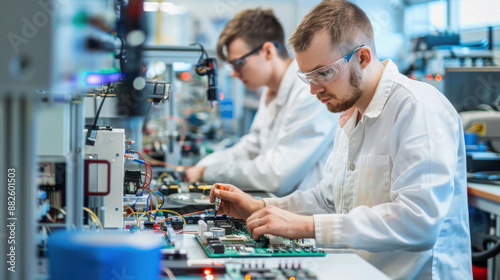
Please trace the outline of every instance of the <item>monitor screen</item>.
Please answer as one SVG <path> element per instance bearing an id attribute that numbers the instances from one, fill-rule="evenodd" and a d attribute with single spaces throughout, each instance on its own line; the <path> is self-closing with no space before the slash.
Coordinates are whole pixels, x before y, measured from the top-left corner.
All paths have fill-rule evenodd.
<path id="1" fill-rule="evenodd" d="M 463 67 L 459 68 L 446 68 L 445 87 L 445 95 L 458 111 L 465 111 L 478 109 L 478 106 L 483 104 L 491 106 L 495 108 L 494 103 L 498 103 L 500 100 L 500 67 Z"/>

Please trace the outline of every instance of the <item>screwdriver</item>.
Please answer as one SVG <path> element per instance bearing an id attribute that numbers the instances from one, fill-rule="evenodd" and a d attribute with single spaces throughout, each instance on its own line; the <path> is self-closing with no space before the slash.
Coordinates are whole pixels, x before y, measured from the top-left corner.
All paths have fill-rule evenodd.
<path id="1" fill-rule="evenodd" d="M 221 202 L 221 198 L 220 198 L 216 196 L 214 200 L 214 203 L 212 203 L 216 206 L 214 207 L 216 212 L 219 210 Z M 215 188 L 218 189 L 224 190 L 224 187 L 219 185 L 220 184 L 215 184 Z"/>

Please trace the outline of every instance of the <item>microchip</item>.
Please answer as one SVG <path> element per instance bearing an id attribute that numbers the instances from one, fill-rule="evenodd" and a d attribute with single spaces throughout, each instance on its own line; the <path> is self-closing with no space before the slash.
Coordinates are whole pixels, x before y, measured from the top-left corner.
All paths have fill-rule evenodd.
<path id="1" fill-rule="evenodd" d="M 221 243 L 211 243 L 213 244 L 209 244 L 207 247 L 212 250 L 214 254 L 223 254 L 225 252 L 224 247 L 225 246 Z"/>
<path id="2" fill-rule="evenodd" d="M 231 235 L 232 233 L 232 226 L 228 224 L 219 224 L 219 227 L 225 230 L 225 235 Z"/>

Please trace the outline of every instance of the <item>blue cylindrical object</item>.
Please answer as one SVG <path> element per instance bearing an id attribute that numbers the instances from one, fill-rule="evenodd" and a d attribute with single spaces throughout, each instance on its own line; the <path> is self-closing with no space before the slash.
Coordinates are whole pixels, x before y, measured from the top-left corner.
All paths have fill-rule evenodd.
<path id="1" fill-rule="evenodd" d="M 464 135 L 465 145 L 477 145 L 477 134 L 472 132 L 465 132 Z"/>
<path id="2" fill-rule="evenodd" d="M 48 244 L 49 264 L 51 280 L 86 280 L 91 279 L 95 280 L 126 279 L 142 280 L 159 279 L 159 273 L 161 257 L 161 238 L 153 234 L 105 233 L 75 232 L 56 232 L 49 239 Z"/>

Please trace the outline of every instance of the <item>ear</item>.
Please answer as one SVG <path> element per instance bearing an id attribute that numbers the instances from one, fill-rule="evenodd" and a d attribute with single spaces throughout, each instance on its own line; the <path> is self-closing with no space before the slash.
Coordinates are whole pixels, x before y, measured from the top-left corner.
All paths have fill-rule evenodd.
<path id="1" fill-rule="evenodd" d="M 262 48 L 262 49 L 264 53 L 265 57 L 266 60 L 270 60 L 274 57 L 277 56 L 277 50 L 275 46 L 272 42 L 265 42 Z"/>
<path id="2" fill-rule="evenodd" d="M 369 46 L 363 46 L 362 48 L 357 51 L 356 57 L 360 65 L 361 70 L 362 69 L 365 69 L 370 63 L 373 57 L 372 51 L 371 50 Z"/>

